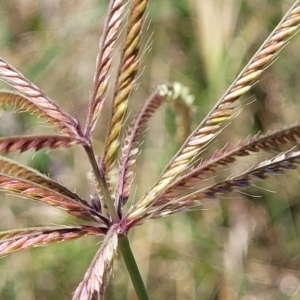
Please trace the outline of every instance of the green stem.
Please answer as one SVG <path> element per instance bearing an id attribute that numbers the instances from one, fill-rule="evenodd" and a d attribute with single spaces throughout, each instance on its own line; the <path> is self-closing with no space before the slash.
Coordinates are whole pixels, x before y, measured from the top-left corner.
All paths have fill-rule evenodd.
<path id="1" fill-rule="evenodd" d="M 130 276 L 136 293 L 139 300 L 149 300 L 149 298 L 144 284 L 137 265 L 135 259 L 131 250 L 129 242 L 127 236 L 119 236 L 118 241 L 119 248 L 120 250 L 128 271 Z"/>
<path id="2" fill-rule="evenodd" d="M 100 186 L 102 194 L 103 197 L 108 210 L 111 217 L 114 223 L 118 223 L 120 221 L 114 204 L 107 186 L 105 178 L 105 175 L 100 172 L 95 156 L 93 150 L 91 146 L 85 146 L 84 149 L 87 154 L 93 170 L 95 176 Z"/>

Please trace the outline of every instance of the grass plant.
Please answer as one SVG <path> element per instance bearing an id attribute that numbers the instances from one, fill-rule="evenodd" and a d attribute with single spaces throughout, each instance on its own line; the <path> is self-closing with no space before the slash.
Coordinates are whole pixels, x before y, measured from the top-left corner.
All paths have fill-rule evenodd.
<path id="1" fill-rule="evenodd" d="M 157 84 L 134 115 L 129 108 L 130 100 L 138 88 L 144 53 L 142 38 L 147 25 L 148 0 L 111 0 L 108 5 L 96 60 L 96 67 L 90 97 L 86 100 L 85 113 L 68 113 L 5 59 L 0 57 L 0 79 L 10 86 L 12 90 L 2 90 L 0 94 L 0 109 L 32 115 L 45 125 L 46 129 L 41 133 L 36 133 L 33 125 L 33 134 L 17 134 L 0 138 L 0 151 L 6 156 L 0 156 L 0 190 L 8 194 L 32 200 L 55 208 L 70 216 L 72 225 L 52 225 L 32 226 L 0 232 L 0 255 L 4 256 L 16 251 L 90 237 L 94 237 L 101 242 L 91 263 L 72 296 L 74 300 L 102 299 L 106 293 L 111 298 L 122 299 L 122 291 L 106 292 L 116 263 L 116 281 L 121 268 L 115 257 L 119 252 L 123 258 L 138 299 L 148 299 L 147 285 L 153 290 L 154 281 L 144 284 L 129 243 L 128 234 L 136 227 L 157 219 L 182 212 L 189 213 L 190 234 L 196 237 L 193 226 L 200 210 L 206 207 L 206 203 L 217 202 L 232 192 L 240 196 L 231 201 L 236 205 L 223 212 L 228 214 L 223 221 L 234 219 L 234 231 L 230 231 L 225 259 L 226 276 L 222 280 L 208 279 L 212 272 L 206 260 L 206 268 L 201 269 L 201 286 L 208 286 L 201 291 L 196 282 L 187 284 L 193 295 L 213 298 L 218 294 L 219 299 L 234 299 L 239 297 L 248 283 L 241 277 L 236 282 L 234 276 L 241 273 L 242 263 L 233 263 L 234 254 L 242 262 L 254 230 L 249 229 L 250 218 L 245 203 L 251 201 L 247 192 L 261 182 L 296 169 L 300 161 L 299 141 L 300 137 L 300 126 L 296 124 L 254 135 L 236 143 L 229 123 L 234 123 L 243 108 L 247 109 L 251 101 L 238 101 L 258 86 L 283 49 L 288 47 L 291 40 L 298 32 L 300 21 L 300 2 L 296 0 L 272 32 L 265 40 L 230 86 L 190 134 L 193 105 L 193 98 L 186 87 L 178 83 Z M 135 186 L 144 185 L 140 180 L 137 160 L 144 147 L 145 134 L 153 117 L 164 104 L 170 105 L 178 130 L 179 149 L 161 172 L 156 181 L 142 193 Z M 48 156 L 43 150 L 57 151 L 64 148 L 65 157 L 72 156 L 74 147 L 81 149 L 80 160 L 83 152 L 90 168 L 88 175 L 92 187 L 88 194 L 86 187 L 80 186 L 76 192 L 44 173 L 41 167 L 30 167 L 11 157 L 13 153 L 35 153 L 34 160 L 42 150 L 42 162 Z M 206 95 L 212 97 L 215 86 L 213 79 L 220 82 L 220 72 L 216 66 L 222 55 L 203 49 L 202 55 L 212 55 L 213 62 L 202 63 L 207 70 L 206 84 L 212 88 Z M 291 298 L 299 296 L 298 276 L 282 277 L 280 291 Z M 178 288 L 185 280 L 173 278 L 176 283 L 175 294 L 176 299 L 190 299 L 191 293 Z M 221 140 L 229 132 L 232 137 L 225 146 L 208 156 L 215 140 Z M 95 136 L 97 125 L 107 122 L 106 133 L 100 147 Z M 212 6 L 202 7 L 196 0 L 193 4 L 196 12 L 211 11 Z M 273 219 L 279 216 L 286 222 L 296 222 L 293 217 L 286 219 L 281 211 L 274 212 Z M 186 239 L 182 222 L 173 233 Z M 199 246 L 217 241 L 204 235 Z M 199 33 L 207 26 L 205 15 L 199 26 Z M 158 297 L 175 297 L 167 293 L 157 291 Z M 82 171 L 80 161 L 78 167 L 74 167 L 81 177 Z M 177 9 L 184 13 L 179 0 Z M 218 203 L 215 209 L 222 210 L 222 204 Z M 228 25 L 228 36 L 234 29 Z M 188 273 L 188 264 L 181 270 Z M 234 234 L 241 238 L 230 240 Z M 247 159 L 251 164 L 244 168 Z M 166 261 L 171 252 L 166 251 Z M 181 266 L 177 263 L 176 268 L 180 271 Z M 219 292 L 213 291 L 216 286 Z M 78 192 L 83 190 L 83 196 Z"/>

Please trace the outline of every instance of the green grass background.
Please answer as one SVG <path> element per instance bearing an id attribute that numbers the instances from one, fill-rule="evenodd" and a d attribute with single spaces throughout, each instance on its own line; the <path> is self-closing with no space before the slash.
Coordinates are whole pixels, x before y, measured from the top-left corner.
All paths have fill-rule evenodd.
<path id="1" fill-rule="evenodd" d="M 273 177 L 265 184 L 260 184 L 245 193 L 228 194 L 224 199 L 207 203 L 204 210 L 175 215 L 168 218 L 150 221 L 132 231 L 129 236 L 133 250 L 152 299 L 217 299 L 221 300 L 242 299 L 300 299 L 300 193 L 298 172 L 294 171 L 283 176 Z M 151 49 L 143 52 L 144 60 L 141 69 L 139 88 L 132 97 L 131 113 L 135 111 L 158 83 L 178 81 L 189 87 L 195 98 L 192 127 L 196 126 L 222 94 L 243 66 L 276 25 L 294 1 L 262 0 L 151 0 L 143 42 L 145 46 L 151 41 Z M 66 111 L 84 120 L 93 78 L 99 38 L 108 1 L 98 0 L 67 0 L 22 1 L 0 1 L 0 55 L 40 87 Z M 0 299 L 30 299 L 47 300 L 68 299 L 82 278 L 101 242 L 94 238 L 85 238 L 77 241 L 12 254 L 0 260 Z M 203 154 L 206 158 L 216 150 L 244 139 L 250 134 L 280 128 L 299 122 L 300 104 L 300 38 L 296 36 L 251 92 L 241 100 L 245 105 L 241 114 Z M 182 141 L 177 138 L 173 112 L 163 107 L 151 122 L 143 152 L 136 167 L 137 172 L 132 201 L 136 201 L 151 185 Z M 87 176 L 89 166 L 82 150 L 75 148 L 67 150 L 44 151 L 11 156 L 48 174 L 87 199 L 90 193 Z M 75 224 L 75 220 L 56 210 L 33 202 L 1 194 L 0 209 L 0 226 L 2 230 L 49 224 Z M 35 119 L 26 115 L 2 112 L 0 124 L 0 136 L 36 133 L 50 131 Z M 124 264 L 117 255 L 107 298 L 117 300 L 136 299 Z M 222 177 L 241 172 L 267 157 L 254 155 L 220 171 Z M 101 154 L 109 110 L 107 106 L 94 133 L 95 152 Z M 4 84 L 0 83 L 0 88 L 9 88 Z"/>

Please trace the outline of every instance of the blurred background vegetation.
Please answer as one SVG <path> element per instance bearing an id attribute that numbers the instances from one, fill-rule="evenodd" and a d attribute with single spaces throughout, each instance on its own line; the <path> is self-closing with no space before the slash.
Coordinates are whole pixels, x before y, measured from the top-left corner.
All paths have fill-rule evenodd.
<path id="1" fill-rule="evenodd" d="M 204 210 L 175 215 L 165 219 L 149 221 L 129 234 L 133 250 L 152 299 L 218 299 L 222 300 L 241 299 L 300 299 L 300 190 L 298 173 L 294 171 L 283 176 L 273 178 L 244 193 L 228 194 L 223 200 L 207 203 Z M 176 81 L 188 86 L 195 97 L 192 128 L 199 123 L 292 4 L 293 0 L 151 0 L 144 44 L 151 42 L 151 51 L 145 49 L 139 87 L 132 99 L 131 112 L 135 111 L 157 84 Z M 25 1 L 0 1 L 0 55 L 23 73 L 68 112 L 84 120 L 94 71 L 99 38 L 108 0 L 63 0 Z M 101 241 L 89 238 L 13 254 L 0 260 L 0 299 L 48 299 L 68 299 L 82 278 Z M 203 155 L 207 158 L 216 150 L 244 139 L 250 134 L 283 127 L 298 122 L 300 110 L 299 100 L 300 90 L 300 37 L 295 37 L 249 95 L 241 100 L 245 105 L 241 113 Z M 176 133 L 174 114 L 164 107 L 153 119 L 137 168 L 138 174 L 134 192 L 134 202 L 146 191 L 182 142 Z M 44 151 L 11 156 L 49 175 L 89 199 L 88 164 L 81 149 L 73 148 L 66 150 Z M 51 208 L 25 200 L 1 194 L 0 211 L 0 230 L 51 224 L 74 224 L 75 220 Z M 0 136 L 43 132 L 49 130 L 35 119 L 27 115 L 1 112 Z M 122 261 L 117 258 L 107 298 L 116 300 L 135 299 L 135 294 Z M 239 173 L 266 157 L 254 155 L 223 171 L 220 176 Z M 96 151 L 100 154 L 104 139 L 109 107 L 100 120 L 94 136 Z M 1 83 L 0 88 L 9 88 Z"/>

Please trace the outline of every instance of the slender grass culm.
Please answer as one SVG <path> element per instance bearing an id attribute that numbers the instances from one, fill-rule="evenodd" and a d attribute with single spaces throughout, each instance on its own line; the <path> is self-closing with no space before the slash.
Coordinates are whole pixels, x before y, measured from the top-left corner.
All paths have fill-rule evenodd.
<path id="1" fill-rule="evenodd" d="M 150 47 L 147 39 L 149 23 L 147 19 L 149 0 L 111 0 L 108 4 L 96 59 L 96 68 L 89 98 L 85 102 L 85 114 L 68 113 L 5 59 L 0 56 L 0 79 L 12 89 L 0 90 L 0 107 L 3 112 L 1 133 L 10 133 L 0 138 L 0 150 L 4 156 L 0 156 L 0 189 L 9 201 L 16 196 L 36 201 L 58 209 L 71 217 L 65 225 L 47 225 L 36 226 L 37 221 L 44 222 L 42 216 L 34 222 L 28 221 L 28 227 L 0 232 L 0 255 L 5 256 L 13 252 L 89 237 L 99 243 L 85 275 L 68 263 L 60 263 L 56 271 L 66 274 L 64 268 L 72 270 L 69 276 L 83 276 L 75 291 L 68 291 L 73 300 L 118 299 L 226 299 L 254 299 L 296 299 L 300 296 L 299 245 L 296 236 L 298 203 L 296 189 L 285 183 L 282 175 L 278 184 L 296 200 L 289 205 L 273 206 L 269 193 L 263 207 L 264 197 L 258 199 L 252 195 L 255 187 L 260 187 L 259 194 L 267 192 L 259 183 L 264 180 L 273 181 L 275 176 L 292 171 L 296 176 L 300 157 L 300 125 L 296 124 L 254 135 L 239 143 L 230 129 L 241 111 L 252 105 L 238 100 L 253 88 L 254 94 L 275 93 L 279 84 L 274 77 L 268 75 L 268 69 L 278 58 L 282 50 L 289 47 L 300 26 L 300 1 L 295 1 L 239 74 L 205 117 L 196 126 L 191 134 L 189 130 L 194 108 L 193 99 L 186 87 L 178 83 L 159 84 L 145 97 L 137 113 L 130 101 L 144 75 L 142 71 L 144 56 Z M 172 135 L 172 125 L 167 124 L 168 134 L 181 141 L 176 154 L 167 164 L 156 181 L 149 187 L 140 180 L 141 164 L 137 163 L 138 156 L 151 142 L 143 144 L 151 119 L 164 103 L 172 108 L 166 119 L 178 127 L 176 134 Z M 179 213 L 187 212 L 189 217 L 177 223 L 176 218 L 182 218 L 182 214 L 172 217 L 166 226 L 174 226 L 171 234 L 166 234 L 167 229 L 155 230 L 153 237 L 167 235 L 173 245 L 164 244 L 158 257 L 149 258 L 147 270 L 140 270 L 133 254 L 135 243 L 129 244 L 128 233 L 136 227 L 152 220 Z M 40 155 L 42 163 L 49 158 L 48 152 L 64 148 L 65 158 L 73 157 L 75 147 L 82 150 L 76 160 L 72 177 L 78 176 L 78 188 L 63 186 L 63 180 L 52 179 L 50 165 L 44 169 L 36 162 Z M 38 118 L 44 128 L 42 133 L 37 133 L 36 126 L 32 126 L 32 134 L 20 135 L 20 124 L 5 127 L 9 109 L 17 114 L 26 112 L 25 125 L 31 116 Z M 206 86 L 212 85 L 202 96 L 215 96 L 216 84 L 211 84 L 212 80 L 221 81 L 217 74 L 224 72 L 205 62 L 205 55 L 215 55 L 205 49 L 205 33 L 198 46 L 202 49 L 203 61 L 199 62 L 206 73 Z M 213 231 L 214 222 L 221 222 L 219 217 L 196 223 L 201 210 L 214 201 L 223 216 L 223 231 Z M 33 288 L 31 294 L 18 294 L 18 285 L 11 287 L 3 281 L 1 298 L 10 299 L 47 299 Z M 203 32 L 212 5 L 203 6 L 196 1 L 190 1 L 199 19 L 195 31 Z M 44 270 L 53 268 L 44 256 L 39 279 L 33 276 L 30 280 L 43 282 L 50 295 L 58 286 L 51 286 L 51 282 L 57 282 Z M 258 108 L 250 126 L 263 130 L 267 117 Z M 283 98 L 267 96 L 266 104 L 258 101 L 262 106 L 271 106 L 274 113 L 281 114 L 278 102 Z M 135 291 L 117 290 L 119 286 L 126 287 L 125 280 L 117 286 L 118 274 L 126 279 L 128 273 Z M 223 262 L 220 253 L 220 240 L 224 241 L 224 228 L 232 226 L 227 232 L 228 237 Z M 264 245 L 279 239 L 281 234 L 283 251 L 275 251 L 273 243 L 268 253 Z M 30 166 L 23 165 L 21 158 L 11 156 L 31 150 Z M 225 209 L 219 200 L 232 192 L 236 195 L 230 199 L 235 205 Z M 93 187 L 89 191 L 79 183 L 84 170 Z M 226 135 L 226 146 L 210 155 L 210 149 Z M 74 265 L 89 255 L 90 248 L 85 250 L 83 242 Z M 172 259 L 175 249 L 187 257 L 188 263 L 181 264 L 179 260 Z M 247 251 L 258 253 L 260 258 L 242 263 Z M 97 138 L 98 130 L 105 123 L 105 135 L 101 143 Z M 161 159 L 151 157 L 147 166 L 164 161 L 165 153 L 161 153 Z M 141 251 L 150 252 L 156 245 L 145 242 Z M 15 214 L 17 209 L 10 210 L 3 204 L 2 215 Z M 188 235 L 193 237 L 179 250 L 177 240 L 185 240 Z M 251 6 L 245 0 L 239 10 L 246 11 Z M 251 239 L 256 239 L 261 248 L 249 246 Z M 192 273 L 193 281 L 184 279 L 184 273 Z M 188 248 L 191 241 L 199 244 L 198 248 Z M 58 261 L 60 251 L 56 251 L 53 261 Z M 12 282 L 8 271 L 4 281 Z M 219 275 L 223 263 L 226 274 Z M 173 4 L 181 14 L 180 4 Z M 222 14 L 226 7 L 225 3 L 218 13 Z M 258 87 L 265 80 L 269 86 Z M 169 268 L 169 273 L 161 273 L 163 268 Z M 264 228 L 267 236 L 258 235 Z M 85 158 L 90 167 L 80 162 Z M 296 103 L 298 95 L 290 95 Z M 27 215 L 19 209 L 22 219 Z M 258 260 L 267 255 L 265 263 Z M 244 33 L 249 35 L 250 30 L 245 27 Z M 227 47 L 233 56 L 234 48 Z M 64 168 L 57 163 L 54 168 Z M 241 43 L 241 36 L 234 44 Z M 2 266 L 4 274 L 8 266 Z M 238 130 L 247 127 L 244 123 Z M 272 219 L 274 226 L 268 227 Z M 135 230 L 136 235 L 143 226 Z M 141 185 L 146 191 L 140 192 Z M 156 135 L 154 145 L 159 140 Z M 171 225 L 173 220 L 178 226 Z M 171 288 L 164 288 L 170 283 Z M 269 214 L 270 218 L 262 217 Z"/>

